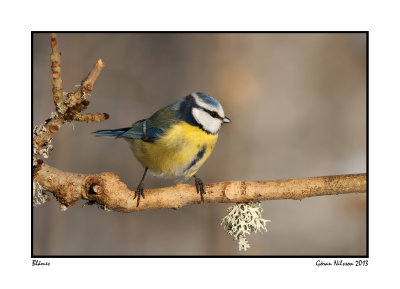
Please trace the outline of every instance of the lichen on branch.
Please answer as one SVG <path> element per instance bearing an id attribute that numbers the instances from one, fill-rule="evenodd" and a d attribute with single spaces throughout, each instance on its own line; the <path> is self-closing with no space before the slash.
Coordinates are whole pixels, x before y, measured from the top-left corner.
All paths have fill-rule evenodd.
<path id="1" fill-rule="evenodd" d="M 226 232 L 233 237 L 234 240 L 238 240 L 239 247 L 239 251 L 243 250 L 246 251 L 250 246 L 245 236 L 250 234 L 264 231 L 267 232 L 266 224 L 271 221 L 269 220 L 263 219 L 261 214 L 263 210 L 259 202 L 256 203 L 252 202 L 247 203 L 237 203 L 227 209 L 228 214 L 222 219 L 221 225 L 223 225 Z"/>

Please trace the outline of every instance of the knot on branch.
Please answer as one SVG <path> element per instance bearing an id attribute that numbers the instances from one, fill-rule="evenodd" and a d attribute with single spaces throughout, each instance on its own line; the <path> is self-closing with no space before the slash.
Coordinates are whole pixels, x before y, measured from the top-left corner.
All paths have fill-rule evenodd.
<path id="1" fill-rule="evenodd" d="M 93 200 L 95 201 L 102 198 L 101 194 L 104 194 L 107 180 L 104 180 L 101 175 L 103 174 L 99 175 L 91 175 L 85 179 L 85 189 L 82 195 L 82 197 L 89 200 Z"/>
<path id="2" fill-rule="evenodd" d="M 104 172 L 98 175 L 90 175 L 86 177 L 85 182 L 85 188 L 82 194 L 82 198 L 95 202 L 101 206 L 105 206 L 109 209 L 119 209 L 120 211 L 124 211 L 120 209 L 128 205 L 128 203 L 133 202 L 133 197 L 132 193 L 124 183 L 120 181 L 118 176 L 111 172 Z"/>
<path id="3" fill-rule="evenodd" d="M 99 195 L 103 193 L 104 190 L 102 186 L 96 183 L 93 183 L 90 187 L 88 193 L 89 195 L 96 194 L 94 195 Z"/>
<path id="4" fill-rule="evenodd" d="M 54 133 L 58 131 L 60 127 L 60 125 L 58 124 L 54 124 L 56 123 L 52 124 L 49 126 L 49 131 L 52 133 Z"/>

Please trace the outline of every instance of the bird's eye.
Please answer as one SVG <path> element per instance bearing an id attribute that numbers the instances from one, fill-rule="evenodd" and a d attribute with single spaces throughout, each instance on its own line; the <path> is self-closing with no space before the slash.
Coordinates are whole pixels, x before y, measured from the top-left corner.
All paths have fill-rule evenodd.
<path id="1" fill-rule="evenodd" d="M 218 117 L 218 113 L 214 111 L 213 111 L 209 113 L 211 114 L 210 115 L 215 118 Z"/>

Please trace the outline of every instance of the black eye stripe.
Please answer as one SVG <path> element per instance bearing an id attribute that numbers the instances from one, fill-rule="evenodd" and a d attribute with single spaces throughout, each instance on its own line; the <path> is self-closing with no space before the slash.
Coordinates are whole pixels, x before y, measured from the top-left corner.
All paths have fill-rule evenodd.
<path id="1" fill-rule="evenodd" d="M 201 109 L 209 114 L 214 118 L 217 118 L 221 120 L 224 119 L 220 116 L 219 115 L 216 111 L 211 111 L 205 108 L 201 107 Z"/>

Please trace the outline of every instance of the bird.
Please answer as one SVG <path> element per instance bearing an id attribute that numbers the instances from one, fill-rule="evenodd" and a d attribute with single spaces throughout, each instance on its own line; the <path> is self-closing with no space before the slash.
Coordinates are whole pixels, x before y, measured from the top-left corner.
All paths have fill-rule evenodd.
<path id="1" fill-rule="evenodd" d="M 128 141 L 135 157 L 144 168 L 144 173 L 138 185 L 133 199 L 137 198 L 137 208 L 139 205 L 141 197 L 145 198 L 144 191 L 144 180 L 149 170 L 154 176 L 167 177 L 184 177 L 185 181 L 193 176 L 197 193 L 200 194 L 201 202 L 204 202 L 204 182 L 195 174 L 210 156 L 216 144 L 219 132 L 223 124 L 231 122 L 225 114 L 222 106 L 216 98 L 201 92 L 192 93 L 157 111 L 148 118 L 137 121 L 130 127 L 110 130 L 99 130 L 92 133 L 97 136 L 120 138 Z"/>

